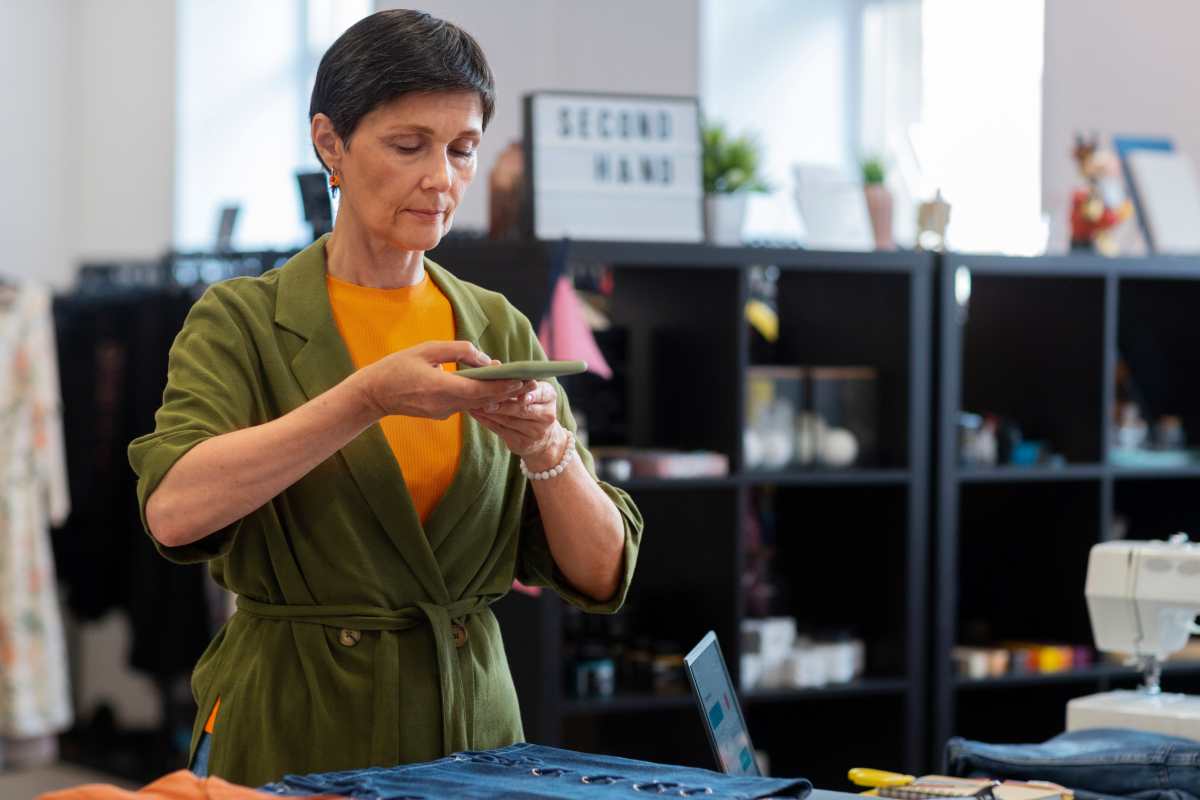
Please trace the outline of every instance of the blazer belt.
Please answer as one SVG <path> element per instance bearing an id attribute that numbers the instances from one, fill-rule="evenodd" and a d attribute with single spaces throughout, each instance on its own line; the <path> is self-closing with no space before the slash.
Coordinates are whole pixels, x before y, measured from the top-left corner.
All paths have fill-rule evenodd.
<path id="1" fill-rule="evenodd" d="M 396 631 L 410 630 L 428 622 L 434 637 L 442 698 L 443 742 L 445 755 L 471 748 L 464 713 L 454 714 L 467 700 L 454 639 L 454 621 L 462 620 L 487 608 L 497 598 L 490 596 L 465 598 L 445 605 L 421 602 L 396 610 L 366 605 L 297 605 L 264 603 L 239 595 L 236 604 L 240 611 L 257 618 L 359 630 Z M 399 761 L 399 675 L 388 678 L 388 666 L 399 664 L 399 637 L 381 636 L 376 651 L 376 674 L 377 710 L 394 709 L 394 715 L 380 714 L 375 734 L 374 756 L 377 763 L 392 765 Z"/>

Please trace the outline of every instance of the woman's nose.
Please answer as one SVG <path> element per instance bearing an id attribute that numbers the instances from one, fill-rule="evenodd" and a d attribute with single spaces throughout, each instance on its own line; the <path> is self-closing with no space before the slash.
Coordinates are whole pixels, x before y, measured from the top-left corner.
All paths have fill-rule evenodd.
<path id="1" fill-rule="evenodd" d="M 435 153 L 431 159 L 426 176 L 423 180 L 423 188 L 444 192 L 449 190 L 452 179 L 452 165 L 448 156 Z"/>

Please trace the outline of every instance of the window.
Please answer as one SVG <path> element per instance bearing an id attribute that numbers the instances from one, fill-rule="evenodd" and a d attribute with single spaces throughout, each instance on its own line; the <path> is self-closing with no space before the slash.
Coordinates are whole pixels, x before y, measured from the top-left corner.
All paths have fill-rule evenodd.
<path id="1" fill-rule="evenodd" d="M 1044 0 L 786 0 L 744 0 L 736 4 L 701 0 L 701 84 L 705 114 L 725 121 L 731 130 L 757 132 L 765 148 L 764 170 L 776 196 L 759 202 L 759 219 L 752 204 L 745 234 L 784 239 L 792 233 L 782 207 L 792 205 L 792 165 L 801 162 L 829 165 L 858 180 L 860 158 L 882 154 L 889 171 L 888 184 L 895 198 L 895 231 L 898 244 L 911 246 L 915 236 L 916 204 L 940 190 L 953 207 L 947 244 L 959 250 L 1028 253 L 1043 249 L 1048 228 L 1041 214 L 1041 122 Z"/>
<path id="2" fill-rule="evenodd" d="M 952 209 L 946 244 L 956 250 L 1032 254 L 1044 251 L 1049 228 L 1041 212 L 1041 163 L 1044 0 L 1009 0 L 1005 2 L 950 0 L 923 0 L 922 17 L 922 116 L 912 135 L 928 192 L 940 187 Z"/>
<path id="3" fill-rule="evenodd" d="M 309 144 L 307 107 L 318 59 L 344 29 L 373 10 L 368 0 L 178 0 L 177 129 L 174 245 L 181 250 L 212 248 L 222 207 L 236 204 L 240 209 L 233 246 L 243 249 L 296 246 L 308 240 L 309 230 L 303 219 L 295 174 L 320 168 Z"/>

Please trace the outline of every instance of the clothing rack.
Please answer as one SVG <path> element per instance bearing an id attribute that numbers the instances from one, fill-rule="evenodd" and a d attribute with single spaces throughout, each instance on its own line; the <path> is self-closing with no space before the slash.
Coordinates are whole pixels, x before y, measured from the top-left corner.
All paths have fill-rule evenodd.
<path id="1" fill-rule="evenodd" d="M 66 586 L 72 617 L 81 623 L 100 619 L 115 609 L 127 617 L 130 625 L 129 668 L 149 678 L 155 688 L 162 726 L 154 732 L 115 728 L 112 715 L 92 714 L 98 707 L 81 708 L 77 727 L 69 737 L 69 758 L 93 766 L 103 766 L 137 782 L 181 766 L 194 707 L 183 684 L 213 632 L 205 588 L 210 580 L 203 566 L 181 567 L 170 565 L 153 551 L 143 532 L 134 501 L 135 481 L 124 453 L 131 438 L 149 431 L 165 385 L 167 353 L 195 299 L 210 283 L 240 276 L 255 276 L 284 262 L 291 254 L 284 251 L 221 253 L 171 251 L 158 258 L 95 262 L 81 265 L 72 288 L 56 293 L 54 303 L 72 493 L 80 501 L 65 524 L 53 534 L 60 578 Z M 68 642 L 72 676 L 80 676 L 83 653 L 75 625 Z"/>
<path id="2" fill-rule="evenodd" d="M 74 289 L 77 293 L 104 294 L 134 288 L 201 290 L 210 284 L 237 277 L 253 277 L 280 266 L 295 254 L 296 250 L 261 250 L 240 252 L 171 251 L 160 258 L 106 262 L 85 263 L 80 267 Z"/>

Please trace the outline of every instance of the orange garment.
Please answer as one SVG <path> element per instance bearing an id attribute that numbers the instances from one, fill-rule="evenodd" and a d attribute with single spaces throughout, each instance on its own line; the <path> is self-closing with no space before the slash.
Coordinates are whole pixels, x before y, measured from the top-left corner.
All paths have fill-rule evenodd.
<path id="1" fill-rule="evenodd" d="M 274 795 L 230 783 L 218 777 L 201 778 L 186 770 L 179 770 L 171 773 L 136 791 L 127 790 L 105 784 L 89 784 L 39 795 L 37 800 L 266 800 Z M 321 795 L 307 800 L 334 800 L 334 795 Z"/>
<path id="2" fill-rule="evenodd" d="M 213 733 L 216 719 L 220 705 L 220 699 L 218 696 L 211 713 L 204 727 L 204 732 L 211 734 Z"/>
<path id="3" fill-rule="evenodd" d="M 360 286 L 327 275 L 327 286 L 335 322 L 356 368 L 362 368 L 392 353 L 429 341 L 454 340 L 456 333 L 452 305 L 427 272 L 418 285 L 393 289 L 379 289 Z M 383 432 L 395 456 L 422 524 L 451 484 L 457 470 L 461 447 L 461 414 L 455 414 L 444 420 L 404 416 L 387 416 L 380 422 Z M 454 371 L 456 367 L 452 364 L 444 369 Z"/>

